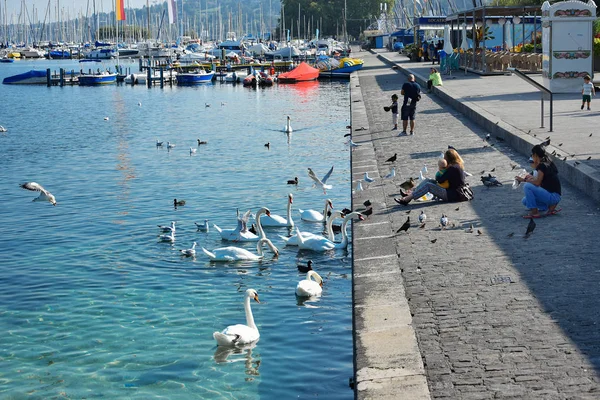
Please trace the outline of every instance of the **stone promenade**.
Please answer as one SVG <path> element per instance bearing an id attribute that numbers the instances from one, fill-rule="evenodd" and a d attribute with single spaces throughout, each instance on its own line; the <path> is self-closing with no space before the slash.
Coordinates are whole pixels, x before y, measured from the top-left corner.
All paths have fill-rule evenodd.
<path id="1" fill-rule="evenodd" d="M 563 175 L 562 213 L 536 220 L 537 227 L 529 239 L 522 238 L 528 222 L 520 217 L 526 212 L 520 202 L 523 191 L 511 189 L 514 174 L 528 163 L 511 138 L 499 142 L 494 131 L 489 142 L 483 141 L 486 134 L 491 132 L 441 101 L 444 94 L 424 95 L 418 106 L 416 135 L 400 137 L 392 130 L 391 114 L 383 111 L 393 93 L 399 94 L 405 76 L 376 54 L 361 52 L 354 55 L 365 59 L 365 67 L 351 81 L 352 139 L 360 145 L 352 151 L 352 184 L 354 189 L 366 172 L 377 181 L 362 184 L 364 190 L 353 193 L 353 206 L 359 210 L 366 199 L 372 201 L 374 213 L 366 220 L 353 225 L 355 347 L 356 365 L 355 389 L 358 399 L 600 399 L 600 247 L 600 209 L 592 198 L 570 185 Z M 392 201 L 399 192 L 399 185 L 409 177 L 416 177 L 425 164 L 431 177 L 435 172 L 438 155 L 450 145 L 458 149 L 472 177 L 468 180 L 475 192 L 475 200 L 468 203 L 412 203 L 405 208 Z M 581 153 L 560 125 L 579 116 L 563 115 L 553 134 L 563 137 L 565 150 Z M 484 172 L 496 175 L 504 187 L 483 188 L 478 178 Z M 529 134 L 516 118 L 513 126 L 533 141 L 546 133 Z M 439 221 L 441 214 L 447 214 L 453 227 L 441 231 Z M 422 210 L 428 215 L 425 229 L 418 228 L 417 218 Z M 412 223 L 408 233 L 395 233 L 409 216 Z M 586 144 L 586 154 L 596 155 L 599 148 Z M 396 178 L 383 180 L 393 166 L 396 171 Z M 384 162 L 396 152 L 398 157 L 394 164 Z M 533 125 L 539 122 L 539 114 L 531 116 Z M 508 77 L 517 85 L 525 84 L 515 77 Z M 473 223 L 475 234 L 464 231 Z M 505 104 L 499 96 L 497 105 L 501 110 Z M 493 87 L 488 88 L 488 96 L 496 96 Z M 508 82 L 497 90 L 507 91 Z"/>

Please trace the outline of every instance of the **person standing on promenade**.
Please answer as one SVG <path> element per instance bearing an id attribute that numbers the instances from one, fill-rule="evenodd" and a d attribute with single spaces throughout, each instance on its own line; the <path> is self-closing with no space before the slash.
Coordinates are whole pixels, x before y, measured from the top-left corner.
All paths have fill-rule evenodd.
<path id="1" fill-rule="evenodd" d="M 394 93 L 391 97 L 392 103 L 389 109 L 392 112 L 393 128 L 392 130 L 397 130 L 398 128 L 397 121 L 398 123 L 398 96 Z"/>
<path id="2" fill-rule="evenodd" d="M 582 101 L 581 110 L 585 109 L 584 108 L 585 103 L 587 102 L 587 111 L 591 110 L 590 106 L 591 100 L 592 95 L 595 95 L 595 91 L 594 86 L 591 82 L 591 78 L 588 74 L 583 78 L 584 80 L 582 91 Z"/>
<path id="3" fill-rule="evenodd" d="M 409 119 L 410 121 L 410 135 L 414 134 L 416 106 L 421 97 L 420 94 L 421 90 L 419 84 L 415 82 L 415 78 L 413 74 L 408 75 L 408 81 L 402 85 L 401 93 L 404 97 L 403 104 L 401 108 L 401 118 L 403 126 L 403 131 L 398 136 L 406 135 Z"/>
<path id="4" fill-rule="evenodd" d="M 535 145 L 532 149 L 532 154 L 534 173 L 523 177 L 516 176 L 515 179 L 521 183 L 526 182 L 523 188 L 525 196 L 522 202 L 530 212 L 522 217 L 527 218 L 537 218 L 541 217 L 540 211 L 547 211 L 546 215 L 553 215 L 561 210 L 556 208 L 561 199 L 561 185 L 558 176 L 558 171 L 555 165 L 547 156 L 544 148 L 540 145 Z"/>

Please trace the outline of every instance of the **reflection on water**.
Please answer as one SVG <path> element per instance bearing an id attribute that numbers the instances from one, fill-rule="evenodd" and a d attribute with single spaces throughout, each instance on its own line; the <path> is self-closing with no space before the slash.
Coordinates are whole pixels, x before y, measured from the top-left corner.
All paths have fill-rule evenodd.
<path id="1" fill-rule="evenodd" d="M 218 346 L 213 356 L 214 359 L 217 364 L 229 363 L 244 362 L 246 375 L 253 376 L 260 376 L 259 369 L 261 363 L 260 354 L 253 354 L 253 349 L 257 346 L 258 341 L 247 345 L 231 347 Z M 246 378 L 250 380 L 254 378 Z"/>

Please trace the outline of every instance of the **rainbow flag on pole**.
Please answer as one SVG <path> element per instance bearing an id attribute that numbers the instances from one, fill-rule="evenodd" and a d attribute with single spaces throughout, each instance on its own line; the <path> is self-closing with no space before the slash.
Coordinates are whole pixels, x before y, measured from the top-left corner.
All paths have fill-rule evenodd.
<path id="1" fill-rule="evenodd" d="M 122 21 L 126 20 L 125 10 L 124 9 L 124 0 L 116 0 L 116 17 L 117 21 Z"/>

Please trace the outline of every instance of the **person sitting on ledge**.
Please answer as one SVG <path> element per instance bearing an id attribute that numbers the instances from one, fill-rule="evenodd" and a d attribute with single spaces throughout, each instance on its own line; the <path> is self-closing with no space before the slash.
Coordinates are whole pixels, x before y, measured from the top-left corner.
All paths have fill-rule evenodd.
<path id="1" fill-rule="evenodd" d="M 444 154 L 444 158 L 449 165 L 442 174 L 436 174 L 436 183 L 426 180 L 422 183 L 408 195 L 400 199 L 394 198 L 397 203 L 403 205 L 408 205 L 410 201 L 421 197 L 428 193 L 430 193 L 442 201 L 455 202 L 468 200 L 461 197 L 458 190 L 465 187 L 465 183 L 464 162 L 456 150 L 452 149 L 448 149 Z M 438 185 L 448 180 L 448 188 L 446 189 Z"/>

